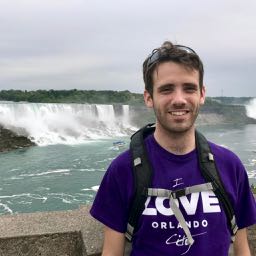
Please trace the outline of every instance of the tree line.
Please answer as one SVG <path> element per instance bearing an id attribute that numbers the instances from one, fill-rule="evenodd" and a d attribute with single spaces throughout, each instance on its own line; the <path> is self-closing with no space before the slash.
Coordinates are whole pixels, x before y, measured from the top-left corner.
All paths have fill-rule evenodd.
<path id="1" fill-rule="evenodd" d="M 89 90 L 81 90 L 74 89 L 70 90 L 38 90 L 34 91 L 20 90 L 0 90 L 0 100 L 3 101 L 23 102 L 46 103 L 71 103 L 108 104 L 118 103 L 127 104 L 139 104 L 143 103 L 143 94 L 133 93 L 127 90 L 123 91 L 115 91 L 107 90 L 103 91 Z"/>
<path id="2" fill-rule="evenodd" d="M 143 95 L 138 93 L 132 93 L 128 90 L 122 91 L 104 90 L 100 91 L 94 90 L 79 90 L 75 89 L 69 90 L 38 90 L 34 91 L 20 90 L 0 90 L 0 101 L 26 102 L 43 103 L 77 103 L 100 104 L 113 104 L 117 103 L 135 105 L 140 104 L 144 104 Z M 206 99 L 205 106 L 216 107 L 220 107 L 224 105 L 236 105 L 248 103 L 251 98 L 249 97 L 207 97 Z"/>

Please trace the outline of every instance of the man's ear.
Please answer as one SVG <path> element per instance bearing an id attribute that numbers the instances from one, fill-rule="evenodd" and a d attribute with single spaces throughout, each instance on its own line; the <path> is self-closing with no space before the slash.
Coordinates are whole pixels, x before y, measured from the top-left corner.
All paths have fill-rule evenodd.
<path id="1" fill-rule="evenodd" d="M 146 106 L 150 108 L 154 107 L 153 106 L 153 100 L 150 94 L 146 89 L 144 92 L 144 101 Z"/>
<path id="2" fill-rule="evenodd" d="M 204 85 L 203 85 L 201 90 L 200 99 L 200 105 L 203 105 L 205 101 L 206 95 L 206 89 Z"/>

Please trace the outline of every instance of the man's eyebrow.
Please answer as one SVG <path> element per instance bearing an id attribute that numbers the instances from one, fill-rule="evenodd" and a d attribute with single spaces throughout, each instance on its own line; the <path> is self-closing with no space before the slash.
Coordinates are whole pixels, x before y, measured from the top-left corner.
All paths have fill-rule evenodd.
<path id="1" fill-rule="evenodd" d="M 188 82 L 189 83 L 184 83 L 183 86 L 189 86 L 198 87 L 197 84 Z"/>
<path id="2" fill-rule="evenodd" d="M 167 84 L 162 84 L 158 86 L 158 89 L 170 88 L 171 86 L 171 88 L 175 86 L 174 84 L 170 83 L 165 83 Z"/>
<path id="3" fill-rule="evenodd" d="M 175 87 L 175 84 L 169 83 L 165 83 L 167 84 L 162 84 L 158 86 L 158 89 L 172 88 Z M 198 88 L 198 85 L 196 83 L 192 83 L 188 82 L 187 83 L 183 83 L 182 86 L 185 87 L 189 87 Z"/>

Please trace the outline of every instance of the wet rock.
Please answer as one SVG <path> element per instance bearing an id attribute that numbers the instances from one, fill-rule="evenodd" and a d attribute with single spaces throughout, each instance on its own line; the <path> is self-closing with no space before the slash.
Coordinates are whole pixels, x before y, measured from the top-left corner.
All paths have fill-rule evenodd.
<path id="1" fill-rule="evenodd" d="M 17 134 L 12 131 L 5 128 L 0 125 L 0 152 L 6 152 L 12 150 L 27 147 L 34 146 L 37 145 L 25 136 L 22 136 Z"/>

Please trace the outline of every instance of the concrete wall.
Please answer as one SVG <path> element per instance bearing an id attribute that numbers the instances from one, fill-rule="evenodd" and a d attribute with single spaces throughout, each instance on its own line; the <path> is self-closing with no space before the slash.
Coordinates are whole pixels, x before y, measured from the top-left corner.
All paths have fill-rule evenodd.
<path id="1" fill-rule="evenodd" d="M 0 256 L 73 256 L 93 256 L 100 255 L 102 246 L 103 234 L 102 225 L 93 219 L 89 214 L 89 206 L 82 206 L 80 209 L 68 211 L 50 212 L 39 212 L 26 214 L 8 215 L 0 216 Z M 256 224 L 248 231 L 252 256 L 256 256 Z M 232 247 L 229 255 L 232 255 Z"/>
<path id="2" fill-rule="evenodd" d="M 89 206 L 83 206 L 79 209 L 70 211 L 48 212 L 39 212 L 26 214 L 8 215 L 4 215 L 0 217 L 0 256 L 67 256 L 76 256 L 99 255 L 101 251 L 103 238 L 102 233 L 102 226 L 89 215 Z"/>

